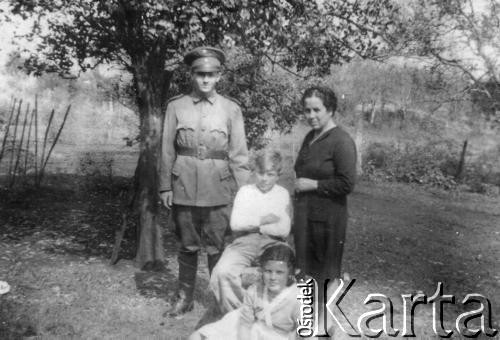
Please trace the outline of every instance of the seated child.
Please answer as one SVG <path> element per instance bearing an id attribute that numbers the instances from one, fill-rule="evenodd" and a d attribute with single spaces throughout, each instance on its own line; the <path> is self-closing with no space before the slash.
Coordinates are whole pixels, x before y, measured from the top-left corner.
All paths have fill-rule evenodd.
<path id="1" fill-rule="evenodd" d="M 282 159 L 279 152 L 270 150 L 264 150 L 257 153 L 252 171 L 256 179 L 255 184 L 246 185 L 241 187 L 236 196 L 234 201 L 230 224 L 233 233 L 237 238 L 227 246 L 218 262 L 214 268 L 210 280 L 210 286 L 220 307 L 220 311 L 224 314 L 240 307 L 242 303 L 244 292 L 241 280 L 241 275 L 244 269 L 251 266 L 258 258 L 266 247 L 284 241 L 290 232 L 291 216 L 290 197 L 288 191 L 277 183 L 282 167 Z"/>
<path id="2" fill-rule="evenodd" d="M 293 251 L 288 244 L 282 243 L 268 247 L 260 257 L 260 263 L 262 270 L 262 279 L 257 283 L 249 287 L 245 294 L 243 305 L 238 309 L 226 314 L 222 319 L 214 323 L 208 324 L 196 331 L 190 336 L 189 340 L 225 340 L 287 340 L 296 338 L 296 330 L 299 313 L 300 303 L 297 298 L 298 291 L 294 278 L 295 259 Z"/>

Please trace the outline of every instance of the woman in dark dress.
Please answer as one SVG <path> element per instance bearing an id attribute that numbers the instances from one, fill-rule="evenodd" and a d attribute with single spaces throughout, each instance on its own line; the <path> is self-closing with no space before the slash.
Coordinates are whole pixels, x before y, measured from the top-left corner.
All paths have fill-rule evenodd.
<path id="1" fill-rule="evenodd" d="M 347 132 L 335 123 L 334 116 L 337 106 L 337 100 L 335 94 L 331 89 L 324 87 L 312 87 L 305 91 L 302 98 L 303 112 L 312 129 L 305 137 L 295 165 L 296 178 L 295 185 L 295 209 L 294 236 L 298 265 L 302 273 L 309 275 L 316 279 L 321 288 L 326 279 L 334 280 L 341 277 L 341 265 L 348 214 L 347 205 L 347 195 L 353 190 L 356 174 L 356 150 L 354 142 Z"/>

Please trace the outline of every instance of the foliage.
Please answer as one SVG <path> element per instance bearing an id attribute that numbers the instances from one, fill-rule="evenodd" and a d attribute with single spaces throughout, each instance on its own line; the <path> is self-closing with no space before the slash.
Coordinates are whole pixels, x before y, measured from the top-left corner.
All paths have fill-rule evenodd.
<path id="1" fill-rule="evenodd" d="M 246 118 L 250 143 L 262 144 L 261 136 L 269 124 L 281 131 L 288 131 L 295 118 L 291 99 L 287 97 L 288 83 L 269 77 L 270 67 L 277 65 L 297 75 L 327 73 L 331 64 L 346 62 L 354 56 L 375 57 L 392 23 L 389 14 L 397 11 L 391 1 L 335 2 L 323 2 L 275 0 L 176 1 L 168 0 L 129 1 L 106 0 L 50 1 L 11 0 L 11 11 L 27 20 L 32 18 L 33 30 L 23 37 L 36 43 L 36 49 L 23 51 L 28 55 L 24 66 L 26 71 L 38 75 L 48 72 L 55 72 L 64 77 L 73 77 L 102 63 L 107 63 L 121 67 L 132 74 L 132 81 L 141 120 L 151 113 L 151 109 L 161 113 L 167 96 L 176 93 L 173 78 L 186 70 L 179 67 L 181 57 L 187 49 L 200 44 L 211 44 L 238 48 L 241 63 L 233 69 L 226 87 L 230 95 L 240 100 L 248 110 Z M 141 126 L 142 141 L 150 133 L 148 126 Z M 158 93 L 149 97 L 142 91 Z"/>
<path id="2" fill-rule="evenodd" d="M 154 66 L 143 64 L 145 59 L 162 64 L 160 69 L 176 70 L 185 50 L 200 44 L 222 44 L 226 46 L 241 46 L 251 55 L 257 57 L 259 63 L 251 63 L 255 67 L 264 66 L 263 60 L 300 70 L 307 69 L 312 72 L 327 72 L 330 64 L 344 62 L 356 55 L 373 58 L 383 40 L 383 33 L 392 23 L 386 14 L 395 11 L 390 1 L 338 2 L 325 2 L 322 6 L 310 1 L 263 0 L 189 1 L 106 1 L 102 0 L 54 1 L 11 0 L 12 12 L 26 19 L 34 17 L 33 30 L 25 37 L 29 39 L 39 39 L 36 52 L 30 54 L 25 64 L 26 70 L 35 74 L 46 72 L 56 72 L 65 77 L 75 76 L 79 72 L 94 68 L 98 63 L 114 63 L 120 65 L 137 77 L 148 70 L 137 68 Z M 157 78 L 171 75 L 156 74 Z"/>
<path id="3" fill-rule="evenodd" d="M 441 188 L 447 190 L 457 189 L 460 185 L 472 192 L 494 195 L 499 190 L 500 184 L 500 173 L 495 171 L 491 166 L 485 166 L 485 161 L 480 158 L 476 161 L 465 166 L 465 172 L 463 178 L 456 179 L 459 157 L 458 152 L 453 150 L 453 144 L 450 140 L 441 142 L 430 142 L 423 145 L 408 145 L 400 149 L 391 144 L 371 143 L 365 152 L 363 163 L 363 173 L 368 179 L 376 181 L 393 181 L 418 184 Z"/>
<path id="4" fill-rule="evenodd" d="M 438 111 L 450 112 L 450 120 L 456 120 L 459 115 L 468 116 L 472 111 L 470 96 L 463 93 L 463 88 L 468 86 L 467 82 L 455 75 L 438 72 L 428 65 L 415 63 L 408 59 L 404 60 L 400 58 L 390 58 L 381 63 L 368 60 L 355 60 L 346 65 L 336 66 L 332 68 L 331 82 L 341 97 L 341 108 L 348 113 L 356 111 L 361 112 L 365 115 L 365 119 L 373 125 L 382 122 L 394 126 L 399 120 L 400 126 L 427 114 L 433 115 Z"/>
<path id="5" fill-rule="evenodd" d="M 450 0 L 446 1 L 432 0 L 417 0 L 409 3 L 409 10 L 397 20 L 407 23 L 400 26 L 397 33 L 400 50 L 407 55 L 416 55 L 428 57 L 434 70 L 439 73 L 456 73 L 470 83 L 463 88 L 462 92 L 479 93 L 493 101 L 489 109 L 481 112 L 495 123 L 500 123 L 500 118 L 492 108 L 499 105 L 498 96 L 500 89 L 500 61 L 498 57 L 500 53 L 500 4 L 498 0 L 473 1 L 469 0 Z"/>
<path id="6" fill-rule="evenodd" d="M 101 158 L 94 153 L 90 152 L 86 152 L 80 159 L 79 164 L 79 174 L 86 176 L 104 176 L 113 177 L 113 166 L 114 162 L 113 158 L 104 153 Z"/>
<path id="7" fill-rule="evenodd" d="M 227 76 L 221 84 L 221 91 L 238 100 L 243 108 L 248 146 L 259 148 L 267 144 L 266 133 L 270 130 L 277 130 L 285 133 L 290 131 L 297 118 L 297 99 L 300 95 L 295 77 L 282 69 L 274 69 L 270 64 L 257 57 L 240 53 L 234 53 L 234 59 L 228 66 Z"/>
<path id="8" fill-rule="evenodd" d="M 495 191 L 498 196 L 498 192 L 500 189 L 500 172 L 496 171 L 493 166 L 487 162 L 486 157 L 479 157 L 475 162 L 470 164 L 465 167 L 463 182 L 470 186 L 470 191 L 475 192 L 486 194 L 494 195 Z"/>
<path id="9" fill-rule="evenodd" d="M 406 145 L 401 151 L 392 145 L 384 145 L 379 143 L 375 143 L 369 146 L 365 153 L 364 168 L 364 173 L 370 178 L 382 178 L 389 181 L 395 181 L 407 183 L 414 183 L 450 189 L 454 188 L 457 184 L 451 171 L 445 165 L 458 159 L 458 155 L 454 154 L 449 143 L 444 142 L 439 144 L 429 143 L 425 145 Z"/>
<path id="10" fill-rule="evenodd" d="M 257 54 L 263 54 L 270 58 L 280 58 L 295 66 L 294 55 L 299 61 L 298 68 L 321 66 L 326 68 L 332 63 L 340 63 L 354 54 L 373 56 L 377 49 L 376 39 L 391 23 L 389 19 L 383 19 L 384 15 L 393 11 L 394 7 L 389 1 L 339 2 L 326 2 L 321 6 L 313 2 L 276 0 L 270 1 L 255 0 L 197 1 L 158 1 L 154 0 L 140 1 L 92 1 L 88 0 L 70 1 L 66 0 L 52 1 L 12 0 L 12 11 L 27 20 L 33 14 L 39 15 L 29 36 L 42 38 L 38 50 L 47 58 L 40 60 L 33 54 L 27 65 L 32 72 L 56 71 L 68 76 L 74 71 L 72 57 L 83 71 L 93 67 L 98 63 L 116 61 L 133 68 L 134 61 L 123 57 L 146 54 L 160 43 L 166 43 L 166 60 L 175 61 L 185 49 L 201 42 L 213 44 L 225 40 L 227 44 L 244 45 Z M 314 47 L 321 51 L 310 51 Z"/>
<path id="11" fill-rule="evenodd" d="M 471 91 L 471 97 L 472 101 L 478 109 L 486 115 L 486 117 L 494 121 L 500 122 L 500 84 L 491 81 L 482 83 L 478 86 L 475 86 Z"/>
<path id="12" fill-rule="evenodd" d="M 114 183 L 113 178 L 113 171 L 114 159 L 105 153 L 100 155 L 94 152 L 86 152 L 81 157 L 79 161 L 79 165 L 77 174 L 82 176 L 83 182 L 82 180 L 83 187 L 87 192 L 94 191 L 99 192 L 108 191 L 112 188 Z"/>

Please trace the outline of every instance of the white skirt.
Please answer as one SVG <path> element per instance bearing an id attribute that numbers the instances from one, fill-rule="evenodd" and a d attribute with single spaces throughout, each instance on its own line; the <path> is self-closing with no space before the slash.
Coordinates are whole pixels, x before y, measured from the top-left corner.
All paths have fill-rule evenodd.
<path id="1" fill-rule="evenodd" d="M 233 340 L 238 339 L 238 328 L 240 317 L 240 310 L 233 310 L 225 315 L 221 320 L 204 326 L 198 330 L 200 334 L 206 337 L 207 340 Z M 287 340 L 296 338 L 294 332 L 286 334 L 266 325 L 262 322 L 256 322 L 252 325 L 250 333 L 252 340 Z"/>

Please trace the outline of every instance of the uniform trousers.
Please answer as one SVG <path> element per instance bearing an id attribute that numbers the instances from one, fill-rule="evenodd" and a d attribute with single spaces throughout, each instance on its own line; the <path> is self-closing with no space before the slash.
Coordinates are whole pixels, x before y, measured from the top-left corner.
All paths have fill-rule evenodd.
<path id="1" fill-rule="evenodd" d="M 180 247 L 178 255 L 179 269 L 179 282 L 181 290 L 186 290 L 189 295 L 194 288 L 196 277 L 199 250 L 205 247 L 207 254 L 209 271 L 211 272 L 224 248 L 224 238 L 229 229 L 229 222 L 231 206 L 229 205 L 210 207 L 203 207 L 174 205 L 173 210 L 173 214 L 177 236 L 180 242 Z"/>
<path id="2" fill-rule="evenodd" d="M 181 248 L 180 249 L 181 252 L 197 252 L 204 247 L 209 255 L 222 252 L 224 245 L 224 238 L 229 229 L 229 222 L 231 209 L 230 205 L 217 206 L 213 207 L 204 207 L 175 205 L 173 209 L 174 218 L 176 229 L 176 233 L 180 241 Z"/>

